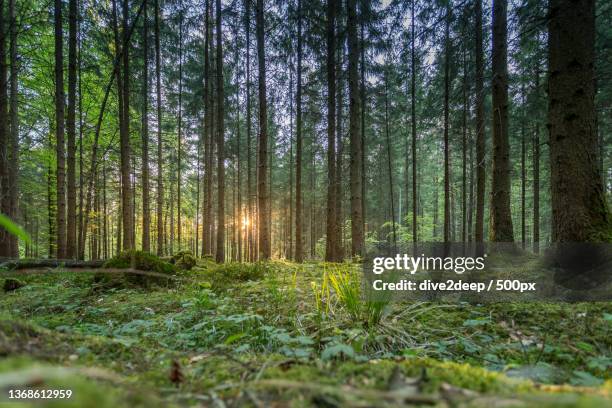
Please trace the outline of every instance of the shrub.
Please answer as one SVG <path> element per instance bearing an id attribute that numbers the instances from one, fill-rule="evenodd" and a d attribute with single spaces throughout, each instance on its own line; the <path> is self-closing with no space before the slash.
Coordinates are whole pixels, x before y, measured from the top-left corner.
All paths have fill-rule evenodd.
<path id="1" fill-rule="evenodd" d="M 196 264 L 196 260 L 192 252 L 188 251 L 181 251 L 172 256 L 170 262 L 173 264 L 180 270 L 191 270 Z"/>
<path id="2" fill-rule="evenodd" d="M 4 280 L 3 288 L 5 292 L 8 292 L 13 291 L 18 289 L 26 285 L 26 283 L 20 280 L 13 278 L 8 278 Z"/>
<path id="3" fill-rule="evenodd" d="M 142 251 L 131 250 L 125 251 L 114 257 L 106 261 L 103 266 L 104 268 L 125 269 L 133 268 L 142 271 L 155 272 L 156 274 L 171 275 L 175 273 L 175 266 L 170 263 L 164 261 L 155 255 Z M 121 279 L 131 283 L 145 286 L 151 283 L 167 283 L 169 280 L 159 276 L 128 273 L 122 275 Z M 104 282 L 115 281 L 106 273 L 100 272 L 95 275 L 94 280 L 97 282 Z"/>

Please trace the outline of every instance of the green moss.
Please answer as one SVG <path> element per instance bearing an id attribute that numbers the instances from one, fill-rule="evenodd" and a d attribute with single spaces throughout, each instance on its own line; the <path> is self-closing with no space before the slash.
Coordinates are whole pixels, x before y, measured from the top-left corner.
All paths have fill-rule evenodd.
<path id="1" fill-rule="evenodd" d="M 174 265 L 164 261 L 155 255 L 142 251 L 130 250 L 132 251 L 125 251 L 114 257 L 106 261 L 103 266 L 104 268 L 123 269 L 133 268 L 140 271 L 153 272 L 157 274 L 170 275 L 174 274 L 176 270 Z M 97 273 L 94 279 L 98 282 L 103 282 L 113 284 L 121 283 L 122 281 L 145 286 L 151 283 L 166 284 L 170 281 L 159 276 L 142 274 L 127 273 L 119 280 L 113 278 L 103 273 Z"/>
<path id="2" fill-rule="evenodd" d="M 173 255 L 171 259 L 171 263 L 175 265 L 179 270 L 185 270 L 187 271 L 192 269 L 196 264 L 196 259 L 191 251 L 181 251 Z"/>
<path id="3" fill-rule="evenodd" d="M 26 285 L 26 283 L 18 279 L 14 278 L 8 278 L 4 280 L 3 289 L 6 292 L 14 291 Z"/>

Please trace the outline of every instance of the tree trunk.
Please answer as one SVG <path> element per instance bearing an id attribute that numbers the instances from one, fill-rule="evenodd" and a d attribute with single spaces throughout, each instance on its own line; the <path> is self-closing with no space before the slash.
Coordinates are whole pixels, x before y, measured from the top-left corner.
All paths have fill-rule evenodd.
<path id="1" fill-rule="evenodd" d="M 533 167 L 533 251 L 539 254 L 540 228 L 540 160 L 539 121 L 536 120 L 533 141 L 532 161 Z M 535 97 L 536 105 L 539 105 L 540 97 L 539 89 L 540 87 L 540 68 L 538 63 L 535 74 Z"/>
<path id="2" fill-rule="evenodd" d="M 415 6 L 416 0 L 412 0 L 411 7 L 411 111 L 412 151 L 412 228 L 413 242 L 418 242 L 418 226 L 417 222 L 418 206 L 417 175 L 417 148 L 416 107 L 416 54 L 415 45 L 416 39 L 415 34 Z"/>
<path id="3" fill-rule="evenodd" d="M 492 62 L 492 100 L 493 118 L 492 122 L 493 130 L 493 149 L 490 226 L 490 240 L 494 242 L 514 242 L 510 203 L 510 152 L 508 132 L 508 80 L 507 57 L 507 0 L 493 0 L 493 16 L 492 35 L 493 39 Z"/>
<path id="4" fill-rule="evenodd" d="M 449 110 L 450 76 L 450 18 L 450 5 L 448 5 L 446 11 L 445 34 L 444 41 L 445 45 L 444 72 L 444 144 L 444 213 L 443 240 L 446 244 L 451 241 L 450 232 L 451 223 L 450 170 L 449 145 Z"/>
<path id="5" fill-rule="evenodd" d="M 349 100 L 349 125 L 351 160 L 350 165 L 351 207 L 351 231 L 352 245 L 351 252 L 353 256 L 361 256 L 365 255 L 364 241 L 364 226 L 362 200 L 362 154 L 363 148 L 360 130 L 360 103 L 358 70 L 359 52 L 359 45 L 357 35 L 357 25 L 356 4 L 356 0 L 347 0 L 347 13 L 348 19 L 347 24 L 348 42 Z"/>
<path id="6" fill-rule="evenodd" d="M 612 242 L 612 222 L 604 193 L 602 179 L 597 161 L 598 153 L 598 139 L 595 124 L 595 74 L 594 69 L 595 45 L 595 0 L 570 1 L 566 0 L 551 0 L 548 28 L 549 81 L 548 88 L 549 105 L 548 122 L 550 133 L 552 224 L 552 242 Z"/>
<path id="7" fill-rule="evenodd" d="M 388 175 L 390 196 L 391 217 L 392 225 L 392 231 L 394 251 L 397 251 L 396 221 L 395 216 L 393 180 L 392 165 L 391 144 L 389 132 L 389 117 L 388 94 L 388 67 L 385 67 L 384 79 L 385 95 L 385 111 L 384 115 L 385 119 L 385 133 L 387 152 Z"/>
<path id="8" fill-rule="evenodd" d="M 129 106 L 129 83 L 130 79 L 129 62 L 129 49 L 130 45 L 128 32 L 129 10 L 129 0 L 123 0 L 122 49 L 123 70 L 122 75 L 123 125 L 120 130 L 120 155 L 122 178 L 122 201 L 123 223 L 123 250 L 130 250 L 134 248 L 133 237 L 134 228 L 133 221 L 133 210 L 131 177 L 131 165 L 130 161 L 131 157 L 129 121 L 130 123 Z"/>
<path id="9" fill-rule="evenodd" d="M 221 0 L 216 0 L 216 62 L 217 94 L 217 184 L 218 188 L 217 199 L 217 237 L 216 262 L 220 263 L 225 261 L 225 256 L 224 243 L 225 237 L 225 171 L 224 162 L 225 158 L 224 149 L 224 99 L 223 76 L 222 27 L 222 17 Z"/>
<path id="10" fill-rule="evenodd" d="M 484 78 L 483 45 L 482 6 L 482 0 L 476 0 L 475 6 L 476 28 L 475 72 L 476 76 L 475 81 L 476 105 L 476 211 L 475 230 L 474 234 L 476 242 L 483 242 L 484 234 L 484 210 L 485 188 L 485 150 L 486 152 L 485 139 L 484 104 Z"/>
<path id="11" fill-rule="evenodd" d="M 10 208 L 9 217 L 14 220 L 18 220 L 19 174 L 19 128 L 18 105 L 18 71 L 17 38 L 17 22 L 15 6 L 15 0 L 9 0 L 10 40 L 10 146 L 9 178 L 10 204 Z M 10 235 L 10 256 L 14 258 L 19 258 L 19 242 L 16 236 Z"/>
<path id="12" fill-rule="evenodd" d="M 211 193 L 212 177 L 212 168 L 209 158 L 212 154 L 211 150 L 212 146 L 210 133 L 212 116 L 210 94 L 211 90 L 210 65 L 209 59 L 210 41 L 210 9 L 211 7 L 210 0 L 206 0 L 205 7 L 205 27 L 204 50 L 204 76 L 203 91 L 204 113 L 204 123 L 203 127 L 204 139 L 204 186 L 202 208 L 203 215 L 202 228 L 202 256 L 211 254 L 211 222 L 210 203 L 212 199 Z"/>
<path id="13" fill-rule="evenodd" d="M 246 229 L 248 245 L 248 260 L 253 262 L 256 258 L 254 230 L 255 222 L 255 210 L 256 194 L 254 186 L 252 167 L 252 151 L 251 98 L 251 79 L 250 70 L 251 66 L 250 53 L 250 46 L 251 42 L 250 38 L 251 26 L 251 0 L 245 0 L 245 17 L 244 21 L 246 34 L 246 119 L 247 145 L 247 183 L 248 205 L 248 215 Z"/>
<path id="14" fill-rule="evenodd" d="M 66 208 L 65 185 L 65 151 L 64 128 L 64 88 L 63 65 L 63 39 L 62 16 L 62 4 L 61 0 L 55 0 L 55 99 L 55 113 L 56 145 L 57 164 L 56 177 L 57 186 L 56 191 L 56 203 L 57 207 L 56 220 L 56 229 L 57 233 L 56 248 L 58 258 L 66 258 Z M 5 66 L 4 60 L 4 56 L 0 56 L 2 59 L 2 65 Z M 3 116 L 6 108 L 0 108 Z M 3 90 L 2 95 L 3 100 L 5 93 Z M 2 80 L 3 84 L 7 81 Z M 5 74 L 1 77 L 5 78 Z"/>
<path id="15" fill-rule="evenodd" d="M 468 91 L 467 89 L 468 85 L 467 68 L 466 51 L 463 47 L 463 85 L 462 89 L 463 97 L 462 128 L 462 204 L 462 217 L 461 242 L 463 243 L 467 242 L 467 210 L 468 212 L 467 203 L 467 119 L 469 107 L 468 106 Z"/>
<path id="16" fill-rule="evenodd" d="M 160 13 L 159 0 L 155 0 L 155 54 L 156 73 L 157 113 L 157 200 L 156 204 L 157 232 L 157 255 L 162 257 L 163 251 L 163 195 L 163 157 L 162 153 L 163 149 L 162 132 L 161 83 L 161 60 L 160 37 Z"/>
<path id="17" fill-rule="evenodd" d="M 295 262 L 303 262 L 304 257 L 303 252 L 303 216 L 302 177 L 303 144 L 302 125 L 302 57 L 303 52 L 302 37 L 302 0 L 297 0 L 298 15 L 297 30 L 297 81 L 296 104 L 296 206 L 295 245 Z"/>
<path id="18" fill-rule="evenodd" d="M 177 232 L 178 250 L 182 251 L 182 236 L 181 232 L 182 228 L 182 202 L 181 197 L 182 175 L 181 163 L 182 159 L 182 111 L 183 59 L 183 12 L 182 8 L 179 12 L 180 14 L 179 21 L 179 43 L 178 68 L 179 72 L 178 87 L 178 115 L 177 122 L 178 126 L 177 137 L 177 222 L 178 228 Z"/>
<path id="19" fill-rule="evenodd" d="M 526 247 L 526 155 L 525 124 L 526 116 L 524 113 L 521 119 L 521 131 L 520 135 L 521 139 L 521 194 L 520 198 L 521 202 L 521 244 L 523 251 Z M 525 107 L 524 86 L 521 86 L 522 102 L 522 108 L 525 113 Z"/>
<path id="20" fill-rule="evenodd" d="M 150 187 L 149 176 L 149 139 L 148 116 L 148 50 L 149 45 L 148 38 L 148 22 L 147 5 L 145 0 L 143 12 L 143 75 L 142 82 L 143 86 L 142 124 L 142 209 L 142 250 L 146 252 L 150 252 L 150 214 L 149 191 Z"/>
<path id="21" fill-rule="evenodd" d="M 326 242 L 325 260 L 329 262 L 339 261 L 336 251 L 338 237 L 336 235 L 337 230 L 336 223 L 338 222 L 336 218 L 336 182 L 335 131 L 336 96 L 335 59 L 336 44 L 335 21 L 336 4 L 334 0 L 327 0 L 327 7 L 326 37 L 327 47 L 327 57 L 326 61 L 327 77 L 327 134 L 328 138 L 327 155 L 328 176 L 327 197 Z"/>
<path id="22" fill-rule="evenodd" d="M 76 162 L 75 158 L 76 154 L 76 93 L 77 71 L 76 63 L 77 53 L 77 0 L 69 0 L 69 28 L 68 51 L 68 107 L 66 129 L 67 127 L 67 217 L 66 258 L 71 259 L 77 257 L 77 247 L 76 226 L 77 222 L 76 209 Z"/>

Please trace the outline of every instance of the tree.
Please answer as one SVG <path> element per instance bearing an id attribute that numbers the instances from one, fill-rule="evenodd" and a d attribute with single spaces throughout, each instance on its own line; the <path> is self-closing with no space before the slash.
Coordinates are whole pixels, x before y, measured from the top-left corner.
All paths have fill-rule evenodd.
<path id="1" fill-rule="evenodd" d="M 155 0 L 154 4 L 155 8 L 155 53 L 157 106 L 157 200 L 156 204 L 157 230 L 157 255 L 160 256 L 163 254 L 163 179 L 163 158 L 162 154 L 163 148 L 162 132 L 161 83 L 161 59 L 160 36 L 160 13 L 159 0 Z"/>
<path id="2" fill-rule="evenodd" d="M 124 250 L 130 250 L 134 248 L 133 235 L 134 235 L 132 190 L 131 181 L 131 165 L 130 128 L 129 124 L 130 120 L 129 86 L 130 82 L 129 53 L 130 46 L 128 29 L 129 13 L 129 0 L 123 0 L 122 46 L 123 75 L 122 82 L 121 97 L 123 101 L 123 120 L 120 132 L 120 155 L 122 179 L 123 247 Z"/>
<path id="3" fill-rule="evenodd" d="M 410 53 L 411 67 L 411 123 L 412 143 L 411 147 L 412 159 L 412 230 L 413 242 L 418 242 L 418 228 L 417 223 L 418 203 L 417 180 L 417 153 L 416 100 L 416 66 L 415 45 L 416 41 L 415 30 L 416 23 L 415 16 L 415 6 L 416 0 L 412 0 L 411 7 L 411 49 Z"/>
<path id="4" fill-rule="evenodd" d="M 57 233 L 56 244 L 57 259 L 62 259 L 66 257 L 66 209 L 65 186 L 65 167 L 64 110 L 64 102 L 63 51 L 62 5 L 61 0 L 55 0 L 54 21 L 55 31 L 55 119 L 57 164 L 56 177 L 57 188 L 56 189 L 56 205 L 57 209 L 56 218 L 56 229 Z"/>
<path id="5" fill-rule="evenodd" d="M 257 0 L 256 11 L 256 30 L 258 57 L 258 70 L 259 76 L 258 80 L 259 108 L 258 163 L 258 216 L 259 238 L 258 236 L 260 258 L 265 259 L 270 259 L 271 253 L 269 208 L 268 169 L 268 149 L 267 116 L 266 77 L 265 54 L 264 21 L 264 0 Z"/>
<path id="6" fill-rule="evenodd" d="M 225 159 L 224 148 L 224 102 L 223 75 L 223 63 L 222 40 L 223 36 L 222 29 L 222 18 L 221 0 L 216 0 L 216 56 L 217 100 L 217 164 L 217 181 L 218 185 L 217 202 L 218 206 L 217 211 L 217 232 L 216 261 L 220 263 L 225 261 L 225 168 L 224 163 Z"/>
<path id="7" fill-rule="evenodd" d="M 548 54 L 549 72 L 548 97 L 549 101 L 548 124 L 550 136 L 551 191 L 553 226 L 552 224 L 552 240 L 556 242 L 612 242 L 612 222 L 606 201 L 598 161 L 598 138 L 595 123 L 595 107 L 594 103 L 595 87 L 594 57 L 595 53 L 595 0 L 581 0 L 577 2 L 566 0 L 551 0 L 549 4 L 548 34 Z"/>
<path id="8" fill-rule="evenodd" d="M 451 223 L 450 170 L 449 131 L 449 108 L 450 86 L 450 34 L 451 6 L 447 3 L 445 23 L 444 50 L 444 137 L 444 225 L 443 231 L 444 237 L 443 239 L 446 244 L 451 241 L 450 232 Z"/>
<path id="9" fill-rule="evenodd" d="M 327 113 L 327 133 L 328 137 L 327 156 L 328 175 L 327 198 L 326 242 L 326 248 L 325 259 L 330 262 L 339 261 L 336 248 L 338 238 L 336 235 L 337 230 L 336 207 L 336 164 L 335 145 L 336 131 L 335 127 L 336 101 L 335 55 L 336 49 L 335 19 L 336 5 L 334 0 L 327 0 L 327 7 L 326 37 L 327 51 L 326 63 L 327 75 L 327 88 L 328 92 Z"/>
<path id="10" fill-rule="evenodd" d="M 492 80 L 492 100 L 493 152 L 491 206 L 490 223 L 490 240 L 496 242 L 514 242 L 510 203 L 510 152 L 508 132 L 508 84 L 507 51 L 507 0 L 493 0 L 493 16 L 492 33 L 493 37 L 492 64 L 493 75 Z"/>
<path id="11" fill-rule="evenodd" d="M 76 228 L 77 221 L 76 210 L 76 164 L 75 160 L 76 152 L 76 93 L 77 71 L 76 63 L 77 55 L 77 0 L 69 0 L 69 28 L 68 51 L 68 106 L 66 127 L 67 131 L 67 201 L 66 258 L 76 258 L 77 243 Z"/>
<path id="12" fill-rule="evenodd" d="M 475 0 L 475 83 L 476 105 L 476 206 L 476 214 L 474 238 L 476 242 L 483 242 L 484 234 L 484 210 L 485 188 L 485 168 L 486 164 L 485 159 L 486 146 L 485 141 L 484 104 L 484 88 L 483 84 L 484 72 L 483 51 L 482 0 Z"/>
<path id="13" fill-rule="evenodd" d="M 303 151 L 302 128 L 302 66 L 303 50 L 302 27 L 303 22 L 302 13 L 302 0 L 297 0 L 297 80 L 296 103 L 296 200 L 295 209 L 296 213 L 295 238 L 295 262 L 303 262 L 303 209 L 302 186 L 302 169 Z"/>
<path id="14" fill-rule="evenodd" d="M 10 105 L 9 109 L 10 125 L 10 156 L 8 182 L 9 188 L 10 212 L 8 213 L 11 219 L 18 220 L 19 174 L 19 127 L 18 104 L 19 93 L 18 92 L 18 76 L 19 64 L 17 52 L 17 22 L 15 6 L 15 0 L 9 0 L 9 15 L 10 25 L 9 29 L 10 39 Z M 16 236 L 10 235 L 10 256 L 14 258 L 19 258 L 19 242 Z"/>
<path id="15" fill-rule="evenodd" d="M 363 148 L 360 131 L 360 105 L 358 72 L 359 46 L 357 35 L 357 25 L 356 4 L 356 0 L 347 0 L 347 10 L 348 58 L 349 100 L 349 127 L 351 160 L 350 165 L 351 211 L 351 235 L 352 243 L 351 252 L 353 256 L 363 256 L 365 252 L 363 211 L 362 202 L 362 154 Z"/>
<path id="16" fill-rule="evenodd" d="M 149 193 L 150 183 L 149 178 L 150 174 L 149 165 L 149 138 L 148 115 L 148 100 L 149 96 L 148 81 L 148 51 L 149 46 L 148 37 L 148 25 L 147 2 L 145 1 L 143 12 L 143 63 L 142 84 L 143 88 L 142 103 L 142 133 L 141 137 L 142 141 L 142 209 L 143 213 L 142 218 L 142 250 L 146 252 L 150 252 L 150 205 L 149 201 L 150 197 Z"/>

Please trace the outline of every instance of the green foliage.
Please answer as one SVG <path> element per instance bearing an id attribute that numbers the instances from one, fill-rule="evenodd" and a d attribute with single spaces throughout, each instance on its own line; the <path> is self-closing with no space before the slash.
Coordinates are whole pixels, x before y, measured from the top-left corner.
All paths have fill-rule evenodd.
<path id="1" fill-rule="evenodd" d="M 214 269 L 212 271 L 210 275 L 212 282 L 213 289 L 226 289 L 233 285 L 250 281 L 257 281 L 262 280 L 269 271 L 270 267 L 266 262 L 258 262 L 256 263 L 229 263 L 220 265 Z"/>
<path id="2" fill-rule="evenodd" d="M 6 292 L 14 291 L 26 285 L 26 283 L 18 279 L 14 278 L 8 278 L 4 280 L 3 289 Z"/>
<path id="3" fill-rule="evenodd" d="M 10 234 L 16 236 L 22 240 L 27 243 L 31 243 L 31 240 L 29 236 L 26 231 L 25 231 L 18 225 L 5 215 L 0 213 L 0 227 L 4 228 Z"/>
<path id="4" fill-rule="evenodd" d="M 184 270 L 188 271 L 192 269 L 196 264 L 196 259 L 191 251 L 181 251 L 173 255 L 171 259 L 171 263 L 175 265 L 179 270 Z"/>
<path id="5" fill-rule="evenodd" d="M 159 275 L 173 275 L 175 272 L 175 266 L 168 262 L 165 262 L 155 255 L 142 251 L 132 250 L 130 251 L 125 251 L 114 257 L 106 261 L 103 266 L 104 268 L 115 269 L 134 269 L 145 272 L 152 272 L 155 274 L 138 274 L 128 273 L 124 274 L 122 278 L 127 282 L 145 286 L 151 283 L 164 284 L 169 282 L 169 280 Z M 96 274 L 94 279 L 99 282 L 104 282 L 117 283 L 117 280 L 107 273 L 100 272 Z"/>

